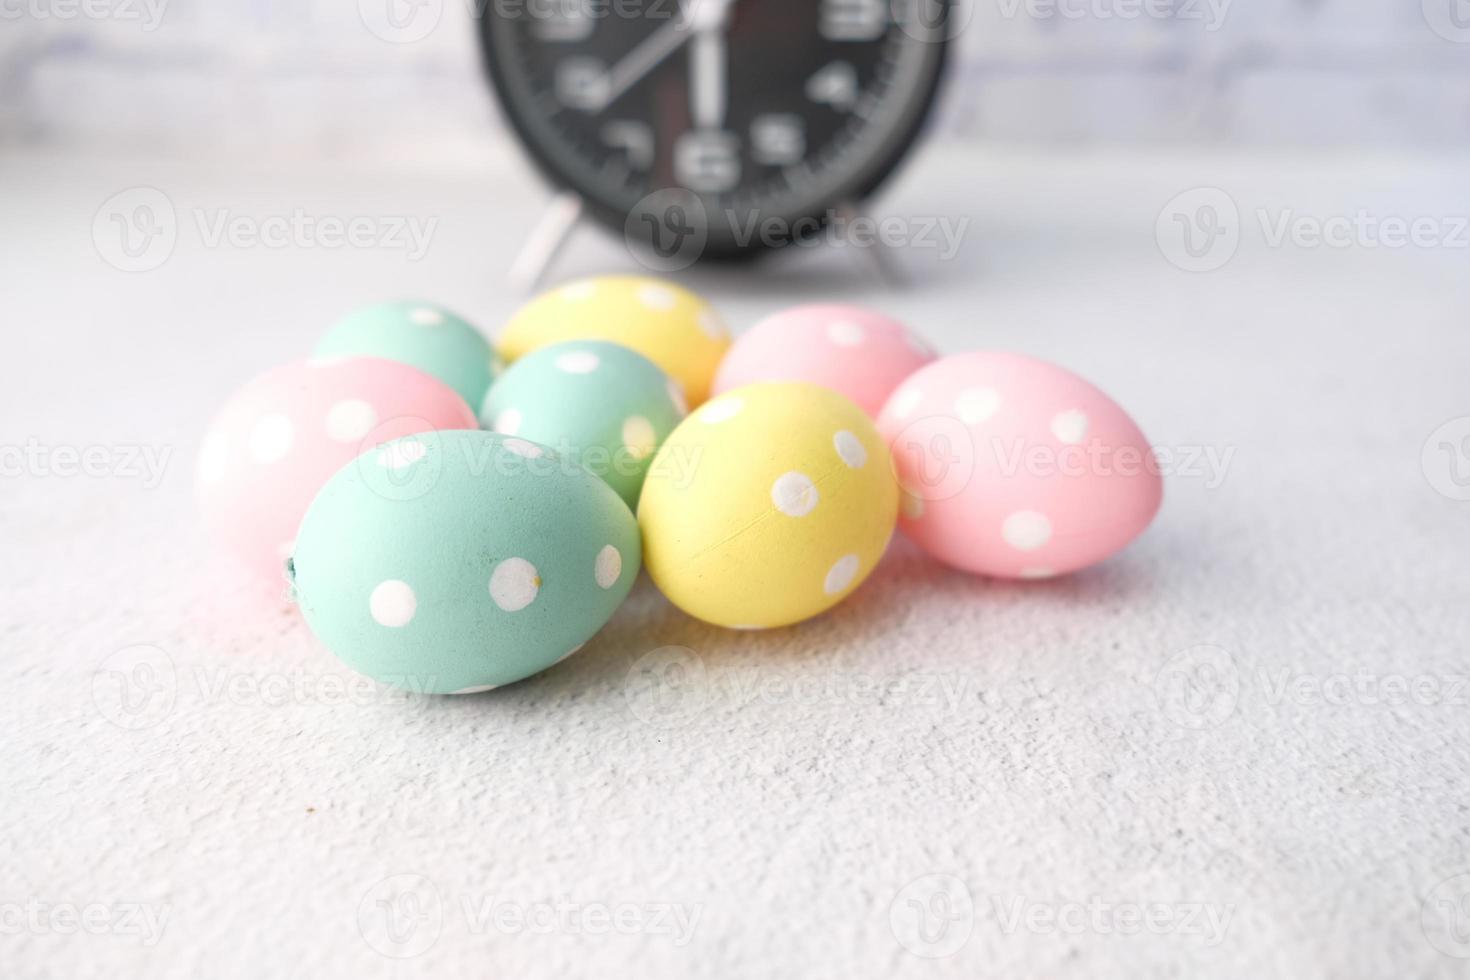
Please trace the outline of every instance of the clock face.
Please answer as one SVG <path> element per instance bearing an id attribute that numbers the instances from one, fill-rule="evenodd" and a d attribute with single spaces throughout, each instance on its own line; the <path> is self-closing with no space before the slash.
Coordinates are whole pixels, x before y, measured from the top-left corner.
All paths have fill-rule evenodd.
<path id="1" fill-rule="evenodd" d="M 698 213 L 704 254 L 727 255 L 796 238 L 834 208 L 866 197 L 891 173 L 914 140 L 935 95 L 945 53 L 947 0 L 492 0 L 482 19 L 487 66 L 507 113 L 538 163 L 556 184 L 580 194 L 594 214 L 621 230 L 656 241 L 658 221 L 632 221 L 629 217 L 670 190 L 701 205 L 680 212 Z"/>

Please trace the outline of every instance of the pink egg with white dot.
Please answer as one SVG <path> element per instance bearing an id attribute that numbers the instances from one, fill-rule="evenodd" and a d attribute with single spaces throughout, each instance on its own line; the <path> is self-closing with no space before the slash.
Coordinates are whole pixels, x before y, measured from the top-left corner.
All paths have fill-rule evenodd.
<path id="1" fill-rule="evenodd" d="M 1042 579 L 1073 572 L 1102 561 L 1128 545 L 1148 527 L 1162 502 L 1162 481 L 1156 459 L 1143 433 L 1123 409 L 1087 380 L 1048 362 L 1012 353 L 974 352 L 943 358 L 912 375 L 894 393 L 879 416 L 879 430 L 890 444 L 901 488 L 901 528 L 927 553 L 962 571 L 1009 579 Z"/>
<path id="2" fill-rule="evenodd" d="M 891 392 L 910 374 L 934 360 L 935 354 L 928 344 L 898 321 L 874 311 L 852 305 L 824 304 L 799 306 L 770 316 L 742 335 L 726 355 L 717 374 L 714 389 L 716 395 L 738 388 L 767 381 L 800 381 L 819 385 L 842 393 L 872 417 L 876 417 Z"/>
<path id="3" fill-rule="evenodd" d="M 453 389 L 428 374 L 399 363 L 373 358 L 347 358 L 287 364 L 262 374 L 237 391 L 214 419 L 203 441 L 196 467 L 196 493 L 210 536 L 262 578 L 284 580 L 284 563 L 292 551 L 298 526 L 315 494 L 340 468 L 375 447 L 407 435 L 429 431 L 479 428 L 475 414 Z"/>

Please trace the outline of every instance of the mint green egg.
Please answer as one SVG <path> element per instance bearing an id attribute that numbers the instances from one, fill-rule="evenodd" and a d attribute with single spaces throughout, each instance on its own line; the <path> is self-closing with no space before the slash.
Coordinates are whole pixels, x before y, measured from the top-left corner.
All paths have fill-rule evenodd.
<path id="1" fill-rule="evenodd" d="M 407 364 L 434 376 L 456 390 L 471 407 L 478 406 L 504 365 L 483 334 L 467 321 L 441 306 L 419 302 L 391 302 L 365 307 L 346 316 L 330 329 L 314 351 L 316 357 L 372 356 Z"/>
<path id="2" fill-rule="evenodd" d="M 627 595 L 641 567 L 641 544 L 633 515 L 610 487 L 568 458 L 529 441 L 478 431 L 426 432 L 390 442 L 345 466 L 319 492 L 303 519 L 289 567 L 298 604 L 314 634 L 350 667 L 385 684 L 422 693 L 472 693 L 511 683 L 547 669 L 580 649 L 610 618 Z"/>
<path id="3" fill-rule="evenodd" d="M 648 468 L 657 449 L 684 418 L 687 411 L 681 389 L 650 360 L 630 349 L 611 342 L 587 340 L 547 346 L 516 361 L 493 385 L 480 407 L 481 424 L 494 431 L 535 441 L 575 458 L 589 471 L 601 477 L 635 510 Z"/>

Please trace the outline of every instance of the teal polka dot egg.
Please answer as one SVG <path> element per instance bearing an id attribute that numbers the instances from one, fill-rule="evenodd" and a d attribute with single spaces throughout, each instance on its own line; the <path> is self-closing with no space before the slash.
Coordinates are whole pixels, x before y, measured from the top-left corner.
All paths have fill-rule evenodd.
<path id="1" fill-rule="evenodd" d="M 389 442 L 342 468 L 315 497 L 302 522 L 289 568 L 298 604 L 316 637 L 353 669 L 390 686 L 431 694 L 475 693 L 517 681 L 555 665 L 582 647 L 610 618 L 628 594 L 641 566 L 640 540 L 634 517 L 612 489 L 568 458 L 529 441 L 478 431 L 425 432 Z"/>
<path id="2" fill-rule="evenodd" d="M 317 359 L 369 356 L 407 364 L 433 376 L 453 388 L 472 407 L 479 405 L 504 364 L 481 332 L 469 322 L 441 306 L 419 302 L 391 302 L 364 307 L 344 317 L 329 330 L 314 352 Z"/>
<path id="3" fill-rule="evenodd" d="M 687 414 L 682 389 L 648 358 L 620 344 L 592 340 L 568 342 L 545 347 L 518 360 L 491 388 L 480 410 L 481 424 L 493 431 L 534 441 L 576 458 L 587 470 L 603 478 L 634 510 L 654 453 Z"/>

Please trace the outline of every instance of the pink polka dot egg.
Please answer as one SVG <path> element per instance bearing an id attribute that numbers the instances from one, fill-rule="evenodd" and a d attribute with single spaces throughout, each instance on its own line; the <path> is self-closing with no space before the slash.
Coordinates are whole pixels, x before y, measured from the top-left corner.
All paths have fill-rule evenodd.
<path id="1" fill-rule="evenodd" d="M 376 445 L 421 431 L 478 429 L 476 415 L 452 388 L 422 371 L 399 363 L 373 358 L 348 358 L 291 363 L 271 370 L 253 379 L 229 398 L 204 437 L 196 468 L 196 491 L 203 518 L 212 538 L 262 578 L 284 580 L 284 565 L 291 552 L 301 519 L 318 490 L 341 468 Z"/>
<path id="2" fill-rule="evenodd" d="M 1127 546 L 1147 528 L 1162 503 L 1162 481 L 1148 442 L 1134 421 L 1111 398 L 1083 378 L 1048 362 L 1013 353 L 973 352 L 944 358 L 918 371 L 898 388 L 881 412 L 878 428 L 890 445 L 902 490 L 900 523 L 904 532 L 929 554 L 957 569 L 1001 578 L 1040 579 L 1073 572 L 1102 561 Z"/>
<path id="3" fill-rule="evenodd" d="M 756 383 L 771 381 L 798 381 L 819 385 L 843 394 L 872 417 L 876 417 L 892 391 L 908 376 L 935 359 L 933 351 L 925 342 L 898 321 L 877 312 L 853 305 L 820 304 L 795 307 L 766 318 L 741 336 L 722 362 L 713 387 L 717 395 Z"/>

